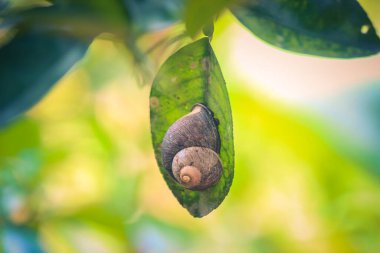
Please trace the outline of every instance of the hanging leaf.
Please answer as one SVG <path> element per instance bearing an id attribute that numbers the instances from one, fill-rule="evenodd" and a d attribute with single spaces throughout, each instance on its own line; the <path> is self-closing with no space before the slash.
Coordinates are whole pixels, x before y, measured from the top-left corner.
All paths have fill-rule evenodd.
<path id="1" fill-rule="evenodd" d="M 87 42 L 55 33 L 50 33 L 34 31 L 30 30 L 25 32 L 20 32 L 7 44 L 0 48 L 0 125 L 5 124 L 35 104 L 72 66 L 75 63 L 82 58 L 87 49 L 89 42 Z"/>
<path id="2" fill-rule="evenodd" d="M 246 0 L 233 7 L 232 11 L 239 20 L 244 25 L 256 35 L 265 41 L 275 46 L 288 50 L 300 53 L 327 57 L 348 58 L 368 56 L 380 52 L 380 41 L 372 24 L 367 15 L 356 0 L 348 0 L 344 1 L 328 0 Z"/>
<path id="3" fill-rule="evenodd" d="M 234 154 L 231 110 L 227 91 L 223 77 L 215 55 L 207 38 L 203 38 L 181 49 L 170 57 L 163 65 L 156 77 L 152 87 L 150 100 L 151 124 L 152 139 L 155 152 L 156 159 L 166 182 L 179 202 L 195 217 L 201 217 L 206 215 L 214 209 L 219 206 L 227 194 L 232 183 L 234 163 Z M 221 143 L 220 156 L 223 168 L 222 177 L 218 183 L 204 191 L 193 191 L 184 188 L 175 181 L 171 175 L 164 167 L 161 158 L 161 144 L 165 134 L 169 127 L 177 120 L 190 112 L 195 103 L 202 103 L 208 107 L 214 113 L 214 117 L 219 121 L 218 129 Z"/>

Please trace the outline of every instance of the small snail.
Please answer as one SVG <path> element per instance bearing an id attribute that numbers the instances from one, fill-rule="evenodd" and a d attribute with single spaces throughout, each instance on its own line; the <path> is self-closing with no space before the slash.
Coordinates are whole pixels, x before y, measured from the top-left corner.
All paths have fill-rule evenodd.
<path id="1" fill-rule="evenodd" d="M 202 104 L 195 104 L 190 113 L 180 118 L 169 128 L 164 137 L 162 144 L 162 160 L 164 166 L 177 182 L 186 188 L 193 190 L 204 190 L 216 184 L 220 179 L 222 172 L 222 165 L 219 157 L 220 145 L 220 139 L 216 122 L 210 109 Z"/>

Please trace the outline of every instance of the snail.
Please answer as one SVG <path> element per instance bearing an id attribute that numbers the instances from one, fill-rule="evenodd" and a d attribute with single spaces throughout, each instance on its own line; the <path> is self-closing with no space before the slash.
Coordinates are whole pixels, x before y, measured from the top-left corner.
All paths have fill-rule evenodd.
<path id="1" fill-rule="evenodd" d="M 202 104 L 195 104 L 190 113 L 180 118 L 170 126 L 165 135 L 161 146 L 162 156 L 162 161 L 165 168 L 175 180 L 185 188 L 193 190 L 205 190 L 216 184 L 219 180 L 222 174 L 222 164 L 219 156 L 220 146 L 220 139 L 216 121 L 211 110 Z"/>

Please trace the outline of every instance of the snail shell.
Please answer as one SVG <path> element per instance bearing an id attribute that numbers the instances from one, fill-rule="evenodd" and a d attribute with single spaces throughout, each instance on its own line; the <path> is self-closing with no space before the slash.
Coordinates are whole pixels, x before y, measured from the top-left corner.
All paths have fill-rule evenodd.
<path id="1" fill-rule="evenodd" d="M 162 143 L 162 160 L 165 168 L 176 180 L 179 183 L 186 188 L 194 190 L 205 190 L 218 182 L 222 173 L 222 165 L 218 154 L 220 149 L 220 139 L 216 124 L 211 111 L 205 106 L 201 104 L 196 104 L 190 113 L 177 120 L 167 131 Z"/>
<path id="2" fill-rule="evenodd" d="M 210 149 L 201 147 L 190 147 L 182 150 L 176 154 L 173 160 L 172 167 L 173 173 L 176 180 L 185 187 L 191 189 L 199 190 L 203 190 L 208 188 L 215 184 L 220 178 L 222 170 L 221 169 L 222 167 L 220 159 L 217 153 L 216 153 Z"/>

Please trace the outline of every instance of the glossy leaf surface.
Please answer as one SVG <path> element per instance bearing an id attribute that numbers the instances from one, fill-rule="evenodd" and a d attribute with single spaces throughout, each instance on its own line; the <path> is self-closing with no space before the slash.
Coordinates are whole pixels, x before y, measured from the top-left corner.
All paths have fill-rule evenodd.
<path id="1" fill-rule="evenodd" d="M 247 0 L 233 7 L 232 11 L 239 20 L 244 25 L 258 37 L 271 44 L 278 47 L 295 52 L 326 57 L 345 58 L 361 57 L 375 54 L 380 51 L 380 41 L 372 24 L 367 15 L 358 2 L 354 0 L 339 1 L 333 0 L 259 0 Z"/>
<path id="2" fill-rule="evenodd" d="M 30 31 L 17 34 L 9 43 L 0 48 L 0 125 L 5 124 L 35 104 L 76 62 L 82 58 L 87 49 L 89 43 L 73 38 L 53 33 L 49 34 L 44 32 Z"/>
<path id="3" fill-rule="evenodd" d="M 201 217 L 206 215 L 214 209 L 219 206 L 227 194 L 231 185 L 233 177 L 234 159 L 234 153 L 231 110 L 227 90 L 225 84 L 219 65 L 207 38 L 203 38 L 181 49 L 170 57 L 162 66 L 154 81 L 151 92 L 150 102 L 151 116 L 151 125 L 152 139 L 155 151 L 156 159 L 166 182 L 179 202 L 195 217 Z M 218 130 L 220 135 L 221 143 L 220 157 L 223 165 L 223 173 L 219 182 L 214 186 L 204 191 L 194 191 L 186 189 L 177 183 L 163 166 L 161 158 L 161 144 L 164 136 L 169 127 L 178 119 L 191 111 L 191 109 L 195 103 L 202 103 L 212 110 L 214 116 L 219 122 Z"/>

